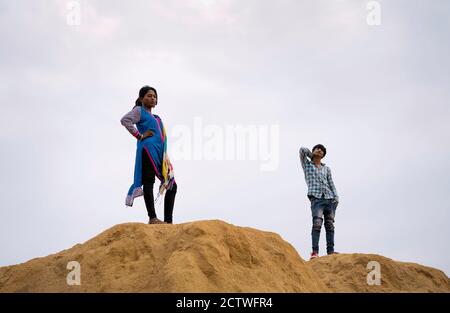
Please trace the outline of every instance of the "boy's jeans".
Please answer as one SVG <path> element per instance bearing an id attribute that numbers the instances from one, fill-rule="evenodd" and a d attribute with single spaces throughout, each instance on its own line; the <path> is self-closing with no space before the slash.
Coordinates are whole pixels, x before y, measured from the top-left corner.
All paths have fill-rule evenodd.
<path id="1" fill-rule="evenodd" d="M 319 251 L 319 244 L 320 234 L 323 222 L 325 216 L 326 241 L 327 241 L 327 254 L 334 252 L 334 225 L 336 209 L 338 204 L 334 199 L 317 198 L 309 195 L 311 202 L 311 208 L 313 221 L 312 232 L 311 231 L 312 239 L 312 250 L 318 253 Z"/>

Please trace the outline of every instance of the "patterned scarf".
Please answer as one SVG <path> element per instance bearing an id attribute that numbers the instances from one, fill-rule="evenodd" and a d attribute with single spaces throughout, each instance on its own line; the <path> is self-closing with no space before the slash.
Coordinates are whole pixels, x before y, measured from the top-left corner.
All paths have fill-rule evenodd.
<path id="1" fill-rule="evenodd" d="M 162 166 L 162 178 L 161 184 L 159 188 L 159 192 L 157 197 L 155 201 L 161 196 L 163 196 L 166 190 L 170 190 L 172 188 L 175 181 L 174 172 L 173 167 L 170 161 L 169 156 L 167 152 L 167 136 L 165 126 L 164 128 L 164 124 L 162 127 L 162 131 L 164 140 L 164 148 Z"/>

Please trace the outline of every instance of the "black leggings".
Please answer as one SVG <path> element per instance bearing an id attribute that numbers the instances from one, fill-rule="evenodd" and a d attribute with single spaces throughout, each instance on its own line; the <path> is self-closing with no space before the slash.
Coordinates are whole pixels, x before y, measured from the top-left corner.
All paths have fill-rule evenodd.
<path id="1" fill-rule="evenodd" d="M 156 175 L 154 167 L 145 149 L 142 149 L 142 179 L 145 203 L 149 218 L 155 218 L 156 214 L 154 205 L 154 201 L 153 188 L 155 181 L 155 175 Z M 175 182 L 170 190 L 166 190 L 164 201 L 164 221 L 168 223 L 172 223 L 174 203 L 177 190 L 177 185 Z"/>

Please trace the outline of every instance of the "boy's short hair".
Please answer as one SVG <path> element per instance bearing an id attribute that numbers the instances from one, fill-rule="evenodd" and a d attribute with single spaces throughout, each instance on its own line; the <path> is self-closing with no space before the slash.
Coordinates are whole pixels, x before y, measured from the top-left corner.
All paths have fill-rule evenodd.
<path id="1" fill-rule="evenodd" d="M 313 151 L 317 148 L 321 149 L 322 150 L 324 154 L 323 157 L 325 157 L 326 153 L 327 152 L 325 147 L 321 144 L 318 144 L 314 146 L 312 150 Z"/>

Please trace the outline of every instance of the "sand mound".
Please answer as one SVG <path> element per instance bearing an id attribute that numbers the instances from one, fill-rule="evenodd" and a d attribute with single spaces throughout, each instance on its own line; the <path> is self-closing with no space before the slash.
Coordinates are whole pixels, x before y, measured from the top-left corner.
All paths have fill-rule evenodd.
<path id="1" fill-rule="evenodd" d="M 320 277 L 330 290 L 341 292 L 450 292 L 450 280 L 442 271 L 432 268 L 413 263 L 398 262 L 382 256 L 371 254 L 341 254 L 322 257 L 308 262 L 308 263 Z M 378 262 L 381 276 L 381 285 L 369 285 L 367 282 L 367 276 L 374 268 L 367 269 L 367 264 L 372 261 Z"/>
<path id="2" fill-rule="evenodd" d="M 448 278 L 441 271 L 414 264 L 397 262 L 375 255 L 340 255 L 324 257 L 306 263 L 292 246 L 275 233 L 265 232 L 250 228 L 239 227 L 215 220 L 172 225 L 150 225 L 135 223 L 117 225 L 86 242 L 47 257 L 34 259 L 22 264 L 0 268 L 0 292 L 324 292 L 347 291 L 367 292 L 376 291 L 450 291 Z M 367 286 L 367 263 L 373 259 L 381 264 L 382 286 Z M 65 280 L 69 272 L 66 265 L 71 261 L 79 262 L 81 269 L 81 286 L 69 286 Z"/>
<path id="3" fill-rule="evenodd" d="M 77 245 L 68 250 L 42 258 L 33 259 L 23 264 L 0 268 L 0 292 L 6 292 L 132 292 L 305 292 L 310 291 L 314 292 L 327 291 L 326 287 L 312 270 L 300 257 L 294 248 L 277 234 L 248 228 L 238 227 L 219 221 L 203 221 L 176 225 L 150 225 L 135 223 L 117 225 L 81 245 Z M 66 277 L 69 272 L 66 268 L 69 261 L 79 261 L 81 268 L 81 286 L 67 286 Z"/>

